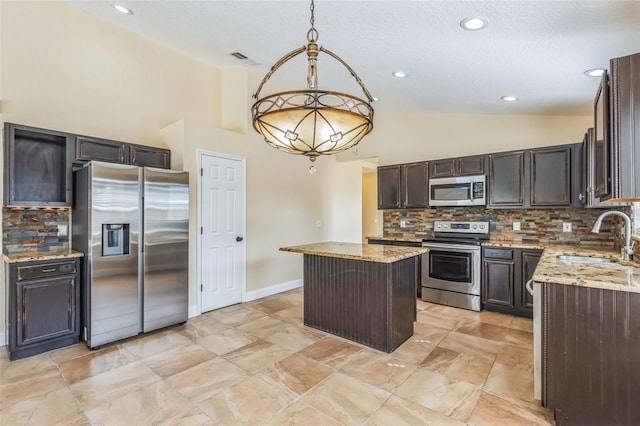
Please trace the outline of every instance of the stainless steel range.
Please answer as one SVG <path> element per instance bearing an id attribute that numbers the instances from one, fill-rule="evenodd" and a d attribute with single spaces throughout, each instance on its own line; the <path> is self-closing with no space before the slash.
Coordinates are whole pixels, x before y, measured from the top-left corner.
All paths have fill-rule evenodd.
<path id="1" fill-rule="evenodd" d="M 452 222 L 436 221 L 434 224 L 435 238 L 423 240 L 423 246 L 430 249 L 428 256 L 423 256 L 422 275 L 422 300 L 477 311 L 481 310 L 481 246 L 482 241 L 489 239 L 489 222 Z"/>

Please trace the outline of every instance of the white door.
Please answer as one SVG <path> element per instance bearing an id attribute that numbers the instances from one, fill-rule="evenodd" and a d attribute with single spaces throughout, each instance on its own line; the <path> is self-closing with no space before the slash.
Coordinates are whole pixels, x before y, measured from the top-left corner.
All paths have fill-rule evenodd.
<path id="1" fill-rule="evenodd" d="M 201 152 L 200 157 L 200 222 L 200 246 L 201 312 L 209 311 L 241 302 L 245 285 L 245 173 L 245 162 L 243 158 Z"/>

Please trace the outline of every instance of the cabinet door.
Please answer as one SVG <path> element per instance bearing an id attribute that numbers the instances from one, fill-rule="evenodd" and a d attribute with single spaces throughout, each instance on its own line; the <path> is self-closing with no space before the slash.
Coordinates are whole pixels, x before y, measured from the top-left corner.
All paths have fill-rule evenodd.
<path id="1" fill-rule="evenodd" d="M 170 150 L 161 148 L 137 145 L 130 145 L 131 165 L 170 169 Z"/>
<path id="2" fill-rule="evenodd" d="M 485 163 L 485 156 L 473 156 L 471 157 L 467 157 L 459 158 L 457 162 L 458 167 L 457 171 L 457 175 L 461 176 L 474 175 L 483 175 L 485 172 L 484 161 Z"/>
<path id="3" fill-rule="evenodd" d="M 610 109 L 609 104 L 608 75 L 606 70 L 602 77 L 601 83 L 597 92 L 594 104 L 595 121 L 594 125 L 595 135 L 594 166 L 594 197 L 604 200 L 611 197 L 611 154 L 610 119 L 609 113 Z"/>
<path id="4" fill-rule="evenodd" d="M 16 284 L 17 290 L 16 311 L 17 315 L 16 322 L 16 343 L 18 347 L 70 335 L 77 334 L 75 292 L 75 276 L 64 276 L 55 278 L 20 282 Z"/>
<path id="5" fill-rule="evenodd" d="M 401 196 L 400 192 L 401 186 L 400 178 L 401 172 L 401 168 L 399 164 L 394 166 L 384 166 L 378 167 L 377 175 L 378 181 L 378 209 L 396 209 L 401 208 Z"/>
<path id="6" fill-rule="evenodd" d="M 428 207 L 428 164 L 425 162 L 420 163 L 406 164 L 402 166 L 402 171 L 401 175 L 402 183 L 402 191 L 404 195 L 403 204 L 403 208 L 424 208 Z"/>
<path id="7" fill-rule="evenodd" d="M 524 207 L 524 151 L 500 154 L 493 154 L 489 156 L 489 207 Z"/>
<path id="8" fill-rule="evenodd" d="M 483 262 L 483 303 L 509 308 L 513 307 L 513 294 L 514 272 L 515 261 L 500 261 L 486 258 Z"/>
<path id="9" fill-rule="evenodd" d="M 83 136 L 77 136 L 76 141 L 76 161 L 88 161 L 92 160 L 124 164 L 129 164 L 129 155 L 126 143 L 122 142 L 96 138 L 91 138 Z"/>
<path id="10" fill-rule="evenodd" d="M 526 283 L 530 280 L 540 259 L 541 255 L 541 251 L 521 251 L 521 281 L 519 284 L 519 291 L 517 307 L 529 310 L 533 313 L 533 298 L 525 288 Z"/>
<path id="11" fill-rule="evenodd" d="M 454 177 L 456 173 L 455 159 L 447 159 L 434 161 L 429 162 L 429 177 L 431 178 Z"/>
<path id="12" fill-rule="evenodd" d="M 530 206 L 534 207 L 555 206 L 570 206 L 571 202 L 571 147 L 561 147 L 563 148 L 543 149 L 534 149 L 529 152 L 531 177 L 530 182 Z"/>
<path id="13" fill-rule="evenodd" d="M 73 142 L 73 136 L 66 133 L 9 123 L 4 124 L 4 204 L 10 206 L 45 206 L 58 207 L 71 205 L 72 166 L 71 166 Z"/>

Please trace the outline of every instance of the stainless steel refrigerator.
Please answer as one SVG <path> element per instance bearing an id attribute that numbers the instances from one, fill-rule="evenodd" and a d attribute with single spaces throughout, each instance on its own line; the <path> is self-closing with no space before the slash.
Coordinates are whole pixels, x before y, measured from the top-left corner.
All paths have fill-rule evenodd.
<path id="1" fill-rule="evenodd" d="M 82 339 L 92 348 L 141 333 L 184 322 L 188 319 L 188 252 L 189 192 L 187 172 L 105 163 L 93 161 L 74 173 L 74 198 L 72 214 L 72 247 L 85 253 L 82 289 Z"/>

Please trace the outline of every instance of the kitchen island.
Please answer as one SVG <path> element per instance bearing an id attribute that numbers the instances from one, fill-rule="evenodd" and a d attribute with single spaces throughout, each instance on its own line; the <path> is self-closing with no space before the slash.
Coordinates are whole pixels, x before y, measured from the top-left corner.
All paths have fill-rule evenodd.
<path id="1" fill-rule="evenodd" d="M 637 399 L 640 394 L 640 306 L 640 263 L 621 260 L 620 252 L 551 245 L 546 248 L 534 273 L 534 363 L 536 399 L 542 397 L 542 405 L 554 412 L 556 425 L 612 424 L 621 425 L 638 425 L 640 421 L 640 406 Z M 616 263 L 589 263 L 589 258 L 612 260 Z M 577 256 L 579 261 L 567 261 L 557 256 Z"/>
<path id="2" fill-rule="evenodd" d="M 429 250 L 421 247 L 411 247 L 355 244 L 351 243 L 324 242 L 320 243 L 280 248 L 279 250 L 304 254 L 304 324 L 311 327 L 357 342 L 388 353 L 393 351 L 413 334 L 413 325 L 416 315 L 416 291 L 418 280 L 417 272 L 420 255 Z"/>

